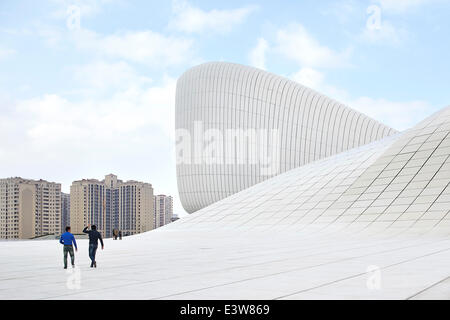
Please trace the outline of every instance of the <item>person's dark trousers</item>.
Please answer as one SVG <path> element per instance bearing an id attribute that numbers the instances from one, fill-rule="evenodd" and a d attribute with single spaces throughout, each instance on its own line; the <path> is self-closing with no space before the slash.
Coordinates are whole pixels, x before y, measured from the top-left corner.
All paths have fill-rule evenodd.
<path id="1" fill-rule="evenodd" d="M 94 265 L 95 261 L 96 252 L 98 247 L 98 245 L 93 244 L 89 244 L 89 256 L 91 260 L 91 268 Z"/>
<path id="2" fill-rule="evenodd" d="M 67 255 L 69 252 L 71 259 L 71 263 L 73 267 L 75 259 L 74 257 L 74 253 L 73 246 L 71 245 L 64 245 L 64 250 L 63 248 L 64 256 L 64 267 L 67 268 Z"/>

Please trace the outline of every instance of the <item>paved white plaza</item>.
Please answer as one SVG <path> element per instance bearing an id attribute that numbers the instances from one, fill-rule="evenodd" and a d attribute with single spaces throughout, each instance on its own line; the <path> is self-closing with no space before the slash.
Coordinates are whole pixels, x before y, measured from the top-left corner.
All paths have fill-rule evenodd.
<path id="1" fill-rule="evenodd" d="M 105 250 L 98 252 L 98 269 L 89 268 L 87 240 L 79 240 L 75 270 L 63 270 L 62 247 L 56 240 L 34 241 L 1 241 L 0 246 L 0 299 L 7 299 L 450 299 L 450 239 L 443 237 L 346 237 L 323 233 L 313 236 L 306 236 L 299 233 L 278 233 L 218 231 L 213 233 L 181 231 L 174 228 L 165 228 L 116 241 L 108 239 L 105 243 Z"/>

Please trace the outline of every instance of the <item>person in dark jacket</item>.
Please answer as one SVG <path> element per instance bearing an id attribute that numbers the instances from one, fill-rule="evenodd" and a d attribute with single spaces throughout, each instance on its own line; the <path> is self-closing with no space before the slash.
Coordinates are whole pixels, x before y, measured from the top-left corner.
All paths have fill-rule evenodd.
<path id="1" fill-rule="evenodd" d="M 83 232 L 88 234 L 89 236 L 89 256 L 91 260 L 91 264 L 90 267 L 97 267 L 96 261 L 95 259 L 96 253 L 98 246 L 98 240 L 100 240 L 102 248 L 102 250 L 104 249 L 104 245 L 103 240 L 101 235 L 97 230 L 95 225 L 89 225 L 83 229 Z M 91 230 L 88 230 L 88 227 L 91 227 Z"/>
<path id="2" fill-rule="evenodd" d="M 74 244 L 75 248 L 75 251 L 77 251 L 77 244 L 74 235 L 70 232 L 71 230 L 70 226 L 65 227 L 66 232 L 61 235 L 60 239 L 60 243 L 64 246 L 63 250 L 64 258 L 64 269 L 67 269 L 67 254 L 69 253 L 71 258 L 71 262 L 73 269 L 75 266 L 74 264 L 75 260 L 73 246 Z"/>

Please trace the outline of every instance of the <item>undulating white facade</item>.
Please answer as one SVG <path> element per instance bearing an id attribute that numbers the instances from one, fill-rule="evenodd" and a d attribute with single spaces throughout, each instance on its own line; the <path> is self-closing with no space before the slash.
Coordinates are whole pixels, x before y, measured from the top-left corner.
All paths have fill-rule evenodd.
<path id="1" fill-rule="evenodd" d="M 396 131 L 332 99 L 288 79 L 254 68 L 237 64 L 221 62 L 212 62 L 197 66 L 185 72 L 178 80 L 176 95 L 176 127 L 180 132 L 184 130 L 191 134 L 190 138 L 193 143 L 197 142 L 197 148 L 192 147 L 187 156 L 177 163 L 177 176 L 180 199 L 187 212 L 191 213 L 274 176 L 306 164 L 368 143 L 396 133 Z M 278 143 L 275 147 L 276 158 L 270 159 L 271 170 L 263 170 L 267 165 L 263 163 L 259 147 L 266 142 L 247 139 L 251 129 L 258 133 L 273 130 L 277 133 Z M 208 161 L 211 156 L 206 148 L 198 142 L 200 132 L 208 132 L 217 131 L 226 138 L 228 133 L 233 134 L 232 140 L 218 141 L 211 134 L 203 139 L 210 142 L 221 152 L 218 161 Z M 180 155 L 183 144 L 177 144 L 177 151 Z"/>

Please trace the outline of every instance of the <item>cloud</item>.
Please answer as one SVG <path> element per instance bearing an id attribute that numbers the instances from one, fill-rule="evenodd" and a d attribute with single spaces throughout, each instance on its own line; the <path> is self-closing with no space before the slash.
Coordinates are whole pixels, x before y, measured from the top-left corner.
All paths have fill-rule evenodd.
<path id="1" fill-rule="evenodd" d="M 194 63 L 198 60 L 195 56 L 195 52 L 194 39 L 184 36 L 180 36 L 166 35 L 162 33 L 150 30 L 124 31 L 105 35 L 85 28 L 71 29 L 64 27 L 52 25 L 48 25 L 38 22 L 33 24 L 34 34 L 44 39 L 45 43 L 51 47 L 57 49 L 70 49 L 74 48 L 82 52 L 97 58 L 97 60 L 106 58 L 126 60 L 130 62 L 140 63 L 149 67 L 155 67 L 162 68 L 172 66 L 190 64 Z"/>
<path id="2" fill-rule="evenodd" d="M 320 90 L 323 84 L 324 77 L 323 73 L 322 73 L 317 70 L 310 68 L 306 67 L 301 69 L 297 72 L 291 75 L 290 78 L 295 81 L 303 85 L 316 90 Z"/>
<path id="3" fill-rule="evenodd" d="M 192 6 L 186 1 L 180 0 L 178 1 L 173 1 L 173 16 L 169 23 L 169 27 L 175 30 L 187 33 L 192 33 L 213 32 L 223 34 L 229 33 L 234 27 L 240 24 L 253 12 L 258 8 L 255 6 L 248 6 L 236 9 L 222 10 L 215 9 L 207 11 Z"/>
<path id="4" fill-rule="evenodd" d="M 341 101 L 345 101 L 349 96 L 347 92 L 325 82 L 325 73 L 313 68 L 305 67 L 292 74 L 288 75 L 290 79 L 314 90 L 320 93 Z"/>
<path id="5" fill-rule="evenodd" d="M 68 145 L 94 149 L 99 143 L 107 143 L 111 146 L 126 146 L 129 135 L 134 134 L 144 133 L 149 129 L 162 132 L 168 136 L 172 136 L 173 126 L 171 117 L 174 101 L 175 79 L 168 79 L 164 85 L 141 89 L 135 87 L 124 90 L 104 99 L 87 99 L 76 102 L 54 94 L 46 94 L 42 96 L 17 102 L 16 115 L 26 133 L 25 143 L 29 142 L 33 147 L 45 152 L 53 152 L 61 145 Z"/>
<path id="6" fill-rule="evenodd" d="M 341 52 L 337 52 L 327 47 L 322 45 L 312 36 L 308 32 L 301 24 L 292 24 L 286 28 L 278 30 L 276 37 L 277 43 L 275 47 L 275 50 L 287 58 L 296 62 L 303 67 L 313 67 L 333 68 L 348 67 L 351 65 L 349 61 L 351 53 L 350 48 Z"/>
<path id="7" fill-rule="evenodd" d="M 116 58 L 123 59 L 153 67 L 165 67 L 187 63 L 193 59 L 193 40 L 182 37 L 168 36 L 150 30 L 119 33 L 108 35 L 101 35 L 89 30 L 82 29 L 71 33 L 77 47 L 82 50 L 105 57 Z"/>
<path id="8" fill-rule="evenodd" d="M 358 98 L 347 102 L 349 106 L 381 122 L 398 130 L 405 130 L 410 128 L 436 111 L 436 109 L 429 103 L 425 101 L 391 101 L 384 99 L 376 99 L 368 97 L 360 97 Z"/>
<path id="9" fill-rule="evenodd" d="M 101 60 L 84 65 L 73 67 L 71 68 L 75 79 L 81 84 L 81 85 L 93 90 L 88 91 L 92 94 L 106 92 L 110 90 L 122 90 L 125 88 L 135 87 L 140 88 L 152 83 L 152 79 L 140 75 L 127 63 L 123 61 L 109 63 Z"/>
<path id="10" fill-rule="evenodd" d="M 269 46 L 267 41 L 263 38 L 259 38 L 257 42 L 257 44 L 255 48 L 253 48 L 249 54 L 249 58 L 250 64 L 251 65 L 257 68 L 264 70 L 266 69 L 265 58 L 266 51 L 268 50 Z"/>

